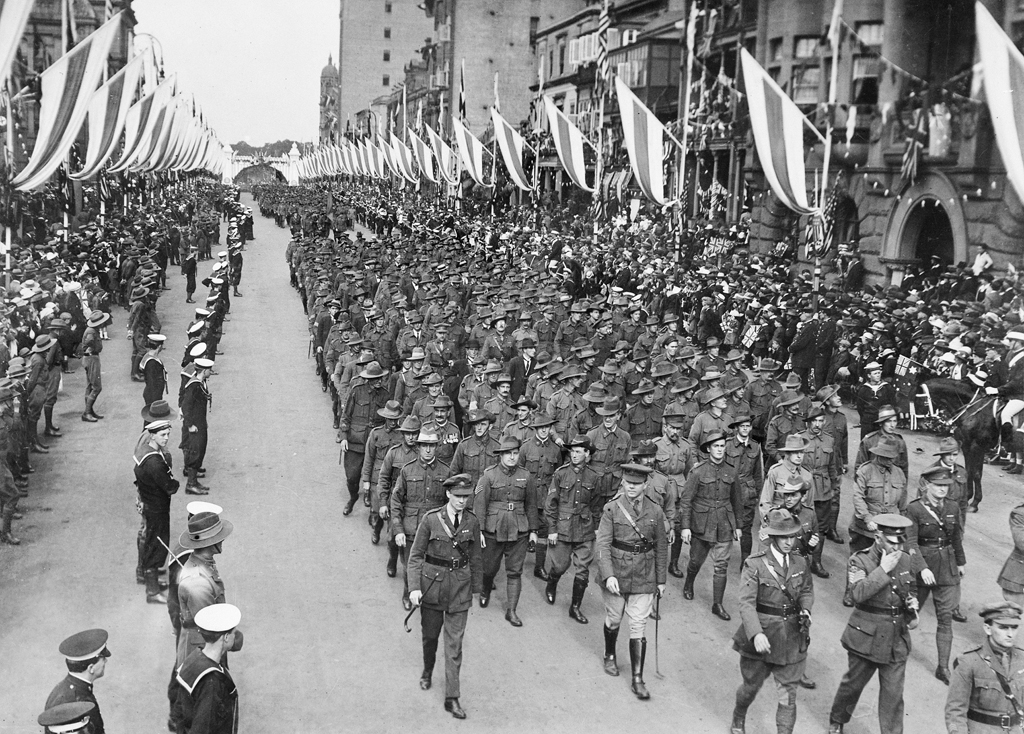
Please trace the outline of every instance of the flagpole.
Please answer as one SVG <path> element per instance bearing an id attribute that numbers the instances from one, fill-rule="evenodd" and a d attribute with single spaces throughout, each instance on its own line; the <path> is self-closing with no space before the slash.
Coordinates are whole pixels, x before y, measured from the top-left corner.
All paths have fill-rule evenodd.
<path id="1" fill-rule="evenodd" d="M 829 31 L 832 52 L 828 98 L 828 104 L 826 110 L 826 131 L 824 144 L 823 165 L 821 187 L 818 197 L 819 212 L 811 216 L 822 217 L 820 208 L 825 200 L 828 182 L 832 148 L 833 124 L 837 93 L 839 37 L 841 32 L 839 25 L 843 8 L 843 0 L 834 0 L 833 15 Z M 812 286 L 812 306 L 817 312 L 821 282 L 821 269 L 822 249 L 824 245 L 824 226 L 815 227 L 815 234 L 820 232 L 821 236 L 815 248 L 815 259 Z"/>
<path id="2" fill-rule="evenodd" d="M 14 132 L 13 100 L 10 94 L 11 86 L 7 85 L 7 114 L 5 142 L 8 178 L 5 183 L 7 188 L 5 200 L 6 207 L 4 212 L 5 224 L 5 251 L 4 280 L 5 288 L 9 288 L 11 277 L 11 257 L 13 220 L 12 211 L 12 200 L 15 195 L 11 182 L 13 175 L 15 157 Z"/>
<path id="3" fill-rule="evenodd" d="M 602 193 L 601 186 L 601 178 L 603 170 L 603 130 L 605 95 L 603 85 L 602 86 L 602 93 L 599 99 L 599 103 L 596 158 L 595 163 L 595 189 L 594 194 L 597 198 L 598 205 L 597 210 L 600 211 L 600 202 Z M 593 244 L 597 246 L 598 238 L 599 224 L 597 215 L 594 220 L 592 240 Z"/>

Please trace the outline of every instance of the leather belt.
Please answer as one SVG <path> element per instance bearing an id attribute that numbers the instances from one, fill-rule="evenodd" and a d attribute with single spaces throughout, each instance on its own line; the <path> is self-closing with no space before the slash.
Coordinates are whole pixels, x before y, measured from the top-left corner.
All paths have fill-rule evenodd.
<path id="1" fill-rule="evenodd" d="M 884 607 L 867 604 L 859 603 L 855 605 L 857 610 L 872 614 L 883 616 L 896 617 L 901 615 L 903 611 L 901 607 L 896 607 L 888 606 Z"/>
<path id="2" fill-rule="evenodd" d="M 637 554 L 645 554 L 653 551 L 655 547 L 654 544 L 648 541 L 637 541 L 633 543 L 629 543 L 617 540 L 612 540 L 612 547 L 622 551 Z"/>
<path id="3" fill-rule="evenodd" d="M 945 539 L 919 538 L 918 543 L 919 547 L 924 547 L 934 549 L 944 549 L 950 545 Z"/>
<path id="4" fill-rule="evenodd" d="M 779 607 L 769 605 L 758 602 L 756 605 L 756 612 L 768 615 L 785 617 L 799 614 L 799 609 L 792 605 L 787 605 Z"/>
<path id="5" fill-rule="evenodd" d="M 1008 730 L 1012 727 L 1020 726 L 1022 722 L 1021 716 L 1014 714 L 990 714 L 969 709 L 967 715 L 968 719 L 984 725 L 1000 727 L 1005 730 Z"/>
<path id="6" fill-rule="evenodd" d="M 425 562 L 429 564 L 448 568 L 448 570 L 454 570 L 468 567 L 468 558 L 456 559 L 448 559 L 425 554 Z"/>

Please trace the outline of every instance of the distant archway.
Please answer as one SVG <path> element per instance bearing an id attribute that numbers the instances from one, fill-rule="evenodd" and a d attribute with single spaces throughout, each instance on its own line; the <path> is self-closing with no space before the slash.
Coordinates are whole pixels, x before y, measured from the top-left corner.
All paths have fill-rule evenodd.
<path id="1" fill-rule="evenodd" d="M 288 183 L 284 174 L 276 168 L 266 163 L 260 163 L 243 168 L 234 178 L 234 184 L 241 187 L 247 187 L 256 184 L 262 184 L 279 182 L 282 183 Z"/>
<path id="2" fill-rule="evenodd" d="M 967 260 L 967 227 L 960 196 L 952 182 L 940 172 L 930 171 L 920 176 L 915 183 L 901 192 L 891 211 L 883 242 L 882 256 L 898 263 L 913 263 L 926 268 L 932 256 L 936 256 L 946 265 Z"/>

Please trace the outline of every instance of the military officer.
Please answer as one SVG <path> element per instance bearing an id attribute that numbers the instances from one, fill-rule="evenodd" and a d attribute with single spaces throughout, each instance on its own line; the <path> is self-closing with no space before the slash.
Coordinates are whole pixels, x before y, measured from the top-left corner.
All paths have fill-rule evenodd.
<path id="1" fill-rule="evenodd" d="M 938 664 L 934 674 L 943 683 L 949 684 L 949 660 L 953 638 L 952 625 L 952 613 L 958 602 L 960 581 L 967 563 L 962 540 L 963 530 L 959 507 L 946 498 L 954 479 L 948 468 L 939 466 L 926 469 L 922 474 L 924 494 L 907 505 L 906 514 L 912 523 L 908 530 L 907 551 L 912 558 L 914 570 L 918 573 L 918 600 L 922 605 L 932 594 L 937 620 L 936 642 L 938 654 Z"/>
<path id="2" fill-rule="evenodd" d="M 409 555 L 407 578 L 410 602 L 421 607 L 422 644 L 424 664 L 419 683 L 422 690 L 431 688 L 439 635 L 444 629 L 445 685 L 445 710 L 458 719 L 465 719 L 466 715 L 460 704 L 460 675 L 462 660 L 462 641 L 473 596 L 483 593 L 483 564 L 481 552 L 481 528 L 478 519 L 468 508 L 474 489 L 472 478 L 466 474 L 458 474 L 443 481 L 447 502 L 443 507 L 426 512 L 417 530 Z"/>
<path id="3" fill-rule="evenodd" d="M 589 621 L 581 610 L 581 604 L 589 579 L 589 570 L 593 557 L 596 528 L 595 518 L 599 517 L 603 504 L 599 484 L 600 477 L 588 464 L 592 448 L 589 439 L 580 435 L 567 444 L 570 460 L 556 470 L 550 480 L 544 503 L 544 510 L 548 532 L 545 540 L 549 548 L 547 555 L 547 583 L 544 596 L 549 604 L 555 604 L 558 582 L 571 564 L 574 569 L 573 590 L 569 616 L 583 625 Z"/>
<path id="4" fill-rule="evenodd" d="M 903 694 L 906 664 L 911 650 L 910 630 L 917 628 L 919 607 L 916 596 L 916 581 L 911 557 L 904 551 L 907 530 L 912 521 L 898 514 L 883 513 L 873 516 L 874 541 L 871 547 L 852 553 L 848 567 L 849 591 L 856 605 L 840 641 L 848 654 L 848 667 L 834 698 L 829 718 L 829 734 L 842 734 L 844 725 L 849 721 L 864 688 L 877 671 L 879 677 L 878 715 L 880 730 L 888 734 L 902 734 L 904 725 L 904 707 Z"/>
<path id="5" fill-rule="evenodd" d="M 59 646 L 59 652 L 64 656 L 68 674 L 49 694 L 44 708 L 48 710 L 58 705 L 76 702 L 87 702 L 94 707 L 90 714 L 93 734 L 104 734 L 105 730 L 102 716 L 93 689 L 94 683 L 105 674 L 106 665 L 111 653 L 107 646 L 108 634 L 104 629 L 90 629 L 73 635 L 65 639 Z"/>
<path id="6" fill-rule="evenodd" d="M 645 496 L 646 483 L 651 468 L 631 463 L 622 465 L 622 494 L 604 506 L 595 540 L 595 552 L 605 608 L 604 637 L 605 641 L 604 670 L 608 675 L 619 676 L 616 658 L 616 643 L 623 616 L 629 619 L 629 647 L 632 677 L 631 689 L 639 700 L 648 700 L 650 696 L 643 679 L 647 642 L 645 634 L 647 621 L 654 609 L 655 599 L 664 593 L 667 576 L 668 545 L 665 530 L 665 519 L 660 507 Z"/>
<path id="7" fill-rule="evenodd" d="M 744 561 L 739 598 L 741 624 L 733 638 L 733 648 L 740 653 L 740 669 L 743 681 L 737 692 L 731 726 L 731 734 L 744 734 L 746 713 L 766 679 L 773 675 L 780 694 L 775 716 L 778 734 L 792 734 L 797 716 L 796 689 L 804 675 L 809 639 L 808 631 L 814 598 L 812 579 L 805 559 L 793 550 L 802 531 L 802 525 L 785 509 L 775 509 L 770 512 L 766 531 L 771 543 L 767 547 Z"/>
<path id="8" fill-rule="evenodd" d="M 996 734 L 1021 731 L 1024 724 L 1024 649 L 1014 644 L 1024 608 L 1010 600 L 986 604 L 981 611 L 986 641 L 965 651 L 955 662 L 945 706 L 945 721 L 948 734 Z"/>
<path id="9" fill-rule="evenodd" d="M 737 471 L 725 462 L 726 436 L 720 432 L 713 432 L 705 437 L 701 450 L 708 453 L 708 460 L 696 466 L 687 478 L 681 493 L 679 507 L 681 534 L 684 543 L 692 544 L 683 593 L 685 599 L 692 600 L 694 596 L 694 581 L 709 553 L 714 564 L 712 613 L 726 622 L 731 619 L 723 604 L 727 580 L 727 572 L 733 542 L 740 539 L 742 534 L 738 521 L 743 511 L 743 495 Z"/>
<path id="10" fill-rule="evenodd" d="M 479 600 L 481 608 L 488 607 L 493 582 L 504 558 L 507 582 L 507 601 L 505 619 L 514 627 L 521 627 L 523 623 L 516 613 L 522 585 L 521 577 L 528 543 L 537 543 L 538 513 L 533 476 L 519 464 L 520 442 L 513 438 L 505 438 L 498 447 L 498 463 L 484 471 L 476 485 L 473 513 L 482 519 L 483 541 L 482 545 L 484 589 Z"/>
<path id="11" fill-rule="evenodd" d="M 95 729 L 91 726 L 97 706 L 93 703 L 86 701 L 74 701 L 66 703 L 60 703 L 48 708 L 37 717 L 37 723 L 44 728 L 44 732 L 61 732 L 61 734 L 91 734 Z"/>

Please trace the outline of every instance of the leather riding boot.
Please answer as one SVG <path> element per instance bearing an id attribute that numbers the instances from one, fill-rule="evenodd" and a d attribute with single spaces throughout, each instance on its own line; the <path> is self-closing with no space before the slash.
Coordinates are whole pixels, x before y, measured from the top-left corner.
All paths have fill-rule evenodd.
<path id="1" fill-rule="evenodd" d="M 604 667 L 606 674 L 613 676 L 618 676 L 619 672 L 616 659 L 616 646 L 619 628 L 612 629 L 607 626 L 603 627 L 605 644 Z"/>
<path id="2" fill-rule="evenodd" d="M 541 541 L 536 545 L 535 553 L 534 576 L 548 581 L 548 575 L 545 570 L 545 566 L 548 546 L 545 542 Z"/>
<path id="3" fill-rule="evenodd" d="M 559 575 L 549 574 L 545 590 L 545 596 L 547 603 L 554 605 L 556 600 L 557 588 L 560 579 Z"/>
<path id="4" fill-rule="evenodd" d="M 89 412 L 92 416 L 98 420 L 102 420 L 105 416 L 97 413 L 94 406 L 96 398 L 94 398 L 92 404 L 89 408 Z"/>
<path id="5" fill-rule="evenodd" d="M 650 695 L 646 688 L 643 678 L 643 656 L 646 640 L 629 638 L 629 648 L 632 676 L 631 691 L 641 700 L 648 700 Z"/>
<path id="6" fill-rule="evenodd" d="M 938 652 L 936 678 L 949 685 L 949 662 L 953 637 L 952 632 L 943 631 L 936 632 L 937 654 Z"/>
<path id="7" fill-rule="evenodd" d="M 713 578 L 713 600 L 712 611 L 714 615 L 725 621 L 731 620 L 731 617 L 724 608 L 723 603 L 724 595 L 727 582 L 727 576 L 716 574 Z"/>
<path id="8" fill-rule="evenodd" d="M 167 601 L 166 594 L 161 591 L 159 585 L 157 569 L 145 569 L 146 593 L 147 603 L 158 604 L 166 604 Z"/>
<path id="9" fill-rule="evenodd" d="M 97 422 L 97 419 L 92 414 L 92 405 L 95 400 L 91 395 L 85 398 L 85 409 L 81 417 L 82 422 Z"/>
<path id="10" fill-rule="evenodd" d="M 479 606 L 482 608 L 486 608 L 489 604 L 494 578 L 493 576 L 485 576 L 483 578 L 483 590 L 479 598 Z"/>
<path id="11" fill-rule="evenodd" d="M 777 707 L 776 718 L 777 734 L 790 734 L 794 731 L 797 715 L 797 708 L 795 703 L 787 705 L 779 704 Z"/>
<path id="12" fill-rule="evenodd" d="M 45 421 L 46 425 L 44 435 L 52 437 L 60 437 L 61 435 L 60 428 L 53 423 L 53 406 L 45 406 L 44 411 Z"/>
<path id="13" fill-rule="evenodd" d="M 571 605 L 569 611 L 569 616 L 580 624 L 588 624 L 589 620 L 581 611 L 581 606 L 587 585 L 587 582 L 574 578 Z"/>
<path id="14" fill-rule="evenodd" d="M 745 734 L 745 723 L 746 709 L 742 710 L 738 707 L 733 710 L 730 734 Z"/>
<path id="15" fill-rule="evenodd" d="M 386 568 L 387 576 L 392 578 L 396 576 L 397 572 L 397 564 L 400 551 L 399 547 L 393 541 L 389 541 L 388 544 L 389 556 Z"/>
<path id="16" fill-rule="evenodd" d="M 522 581 L 520 577 L 507 579 L 507 594 L 508 598 L 507 602 L 506 619 L 513 627 L 521 627 L 523 623 L 517 615 L 517 606 L 521 593 Z"/>
<path id="17" fill-rule="evenodd" d="M 694 583 L 697 573 L 698 572 L 688 568 L 687 571 L 683 589 L 683 597 L 687 600 L 692 600 L 694 597 Z"/>
<path id="18" fill-rule="evenodd" d="M 197 471 L 193 468 L 187 468 L 186 471 L 187 481 L 185 490 L 186 494 L 193 495 L 205 495 L 209 493 L 209 487 L 200 484 L 197 478 Z"/>
<path id="19" fill-rule="evenodd" d="M 683 571 L 679 568 L 678 563 L 682 547 L 682 541 L 680 537 L 677 537 L 672 544 L 670 551 L 670 562 L 668 570 L 671 575 L 677 578 L 682 578 L 684 575 Z"/>
<path id="20" fill-rule="evenodd" d="M 21 540 L 13 535 L 11 529 L 11 524 L 16 512 L 17 502 L 9 502 L 4 505 L 0 518 L 2 518 L 2 525 L 0 525 L 0 542 L 11 545 L 20 545 Z"/>

